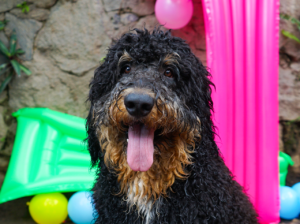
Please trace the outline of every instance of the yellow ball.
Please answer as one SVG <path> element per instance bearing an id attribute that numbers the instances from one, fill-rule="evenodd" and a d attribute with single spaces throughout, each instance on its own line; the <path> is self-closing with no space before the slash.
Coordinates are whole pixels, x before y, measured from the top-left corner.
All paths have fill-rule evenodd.
<path id="1" fill-rule="evenodd" d="M 29 204 L 29 211 L 34 221 L 38 223 L 39 224 L 59 224 L 63 222 L 67 217 L 68 213 L 67 211 L 68 201 L 66 197 L 63 194 L 59 193 L 49 193 L 45 194 L 41 194 L 34 196 L 31 200 Z"/>

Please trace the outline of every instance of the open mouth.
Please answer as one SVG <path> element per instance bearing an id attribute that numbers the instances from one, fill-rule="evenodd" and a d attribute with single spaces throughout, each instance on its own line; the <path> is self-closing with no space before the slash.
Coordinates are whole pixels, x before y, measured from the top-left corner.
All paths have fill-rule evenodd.
<path id="1" fill-rule="evenodd" d="M 130 168 L 135 171 L 140 171 L 144 172 L 148 170 L 149 170 L 152 165 L 153 161 L 154 147 L 154 134 L 155 130 L 147 127 L 143 123 L 137 122 L 129 126 L 128 130 L 128 134 L 127 157 L 127 162 Z"/>

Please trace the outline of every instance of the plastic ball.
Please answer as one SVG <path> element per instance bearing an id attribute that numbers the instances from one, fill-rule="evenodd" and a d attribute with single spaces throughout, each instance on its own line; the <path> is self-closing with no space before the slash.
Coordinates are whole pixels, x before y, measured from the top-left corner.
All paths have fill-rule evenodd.
<path id="1" fill-rule="evenodd" d="M 300 199 L 298 196 L 297 192 L 293 189 L 289 187 L 285 186 L 281 186 L 280 189 L 280 216 L 281 218 L 290 220 L 295 218 L 299 215 L 300 211 Z"/>
<path id="2" fill-rule="evenodd" d="M 295 184 L 292 186 L 293 191 L 294 190 L 295 190 L 299 198 L 300 201 L 300 182 Z"/>
<path id="3" fill-rule="evenodd" d="M 86 191 L 81 191 L 72 195 L 70 199 L 69 200 L 68 208 L 69 216 L 74 223 L 79 224 L 89 224 L 94 223 L 94 219 L 93 215 L 94 213 L 94 209 L 92 197 L 92 192 Z"/>
<path id="4" fill-rule="evenodd" d="M 155 6 L 155 10 L 156 18 L 158 19 L 159 23 L 166 27 L 166 28 L 173 29 L 179 29 L 183 27 L 188 24 L 188 23 L 192 17 L 193 13 L 193 5 L 192 0 L 157 0 Z"/>
<path id="5" fill-rule="evenodd" d="M 63 194 L 59 193 L 48 193 L 46 194 L 40 194 L 33 197 L 29 203 L 29 211 L 31 216 L 36 223 L 43 224 L 59 224 L 63 222 L 67 217 L 68 213 L 67 211 L 68 201 L 66 197 Z"/>

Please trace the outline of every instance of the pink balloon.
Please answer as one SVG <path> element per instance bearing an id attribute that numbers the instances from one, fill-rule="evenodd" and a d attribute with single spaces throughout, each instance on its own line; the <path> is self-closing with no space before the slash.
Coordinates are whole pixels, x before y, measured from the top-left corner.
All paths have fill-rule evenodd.
<path id="1" fill-rule="evenodd" d="M 155 13 L 158 20 L 160 24 L 161 24 L 167 28 L 172 29 L 179 29 L 185 26 L 190 20 L 192 16 L 193 12 L 193 5 L 192 0 L 157 0 L 155 6 Z"/>

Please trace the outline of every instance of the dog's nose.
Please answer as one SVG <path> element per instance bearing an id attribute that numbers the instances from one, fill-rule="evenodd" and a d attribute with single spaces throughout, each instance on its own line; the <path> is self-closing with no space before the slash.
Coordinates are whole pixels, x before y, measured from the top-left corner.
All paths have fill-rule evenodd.
<path id="1" fill-rule="evenodd" d="M 131 93 L 127 95 L 124 100 L 124 103 L 129 114 L 137 118 L 139 118 L 148 115 L 152 109 L 154 105 L 154 99 L 150 96 L 145 94 L 141 94 Z"/>

